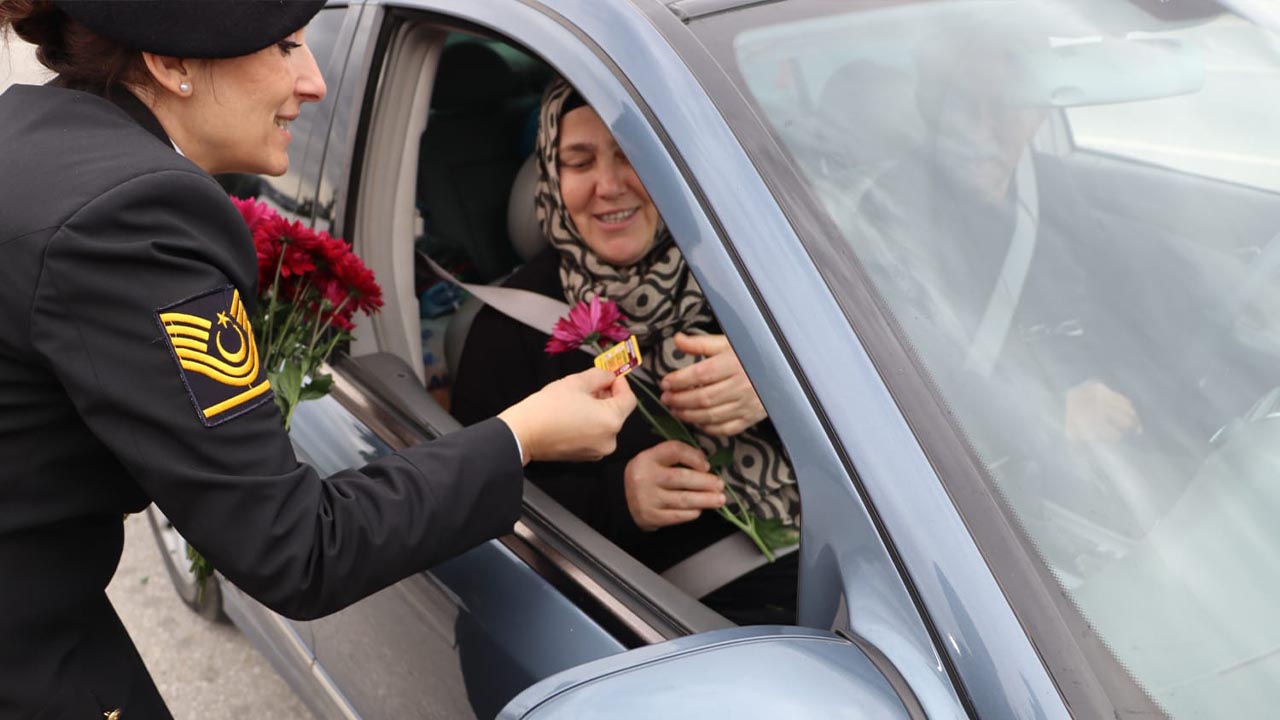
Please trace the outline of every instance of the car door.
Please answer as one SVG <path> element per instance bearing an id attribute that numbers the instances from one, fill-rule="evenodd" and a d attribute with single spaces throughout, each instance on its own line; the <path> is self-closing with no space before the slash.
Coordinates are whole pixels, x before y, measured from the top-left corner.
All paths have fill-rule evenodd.
<path id="1" fill-rule="evenodd" d="M 635 646 L 727 624 L 722 618 L 686 599 L 663 600 L 659 612 L 650 607 L 653 595 L 675 594 L 669 586 L 620 603 L 616 598 L 628 575 L 644 570 L 528 485 L 525 516 L 513 535 L 484 545 L 456 559 L 390 587 L 336 614 L 307 624 L 314 637 L 317 675 L 323 676 L 344 712 L 363 717 L 491 717 L 519 690 L 552 673 Z M 449 432 L 460 426 L 434 402 L 418 379 L 420 371 L 395 353 L 381 352 L 377 329 L 371 338 L 357 338 L 351 357 L 334 363 L 338 382 L 332 397 L 301 407 L 295 417 L 291 433 L 300 458 L 324 472 L 361 464 L 382 453 Z M 367 256 L 379 252 L 348 209 L 396 184 L 396 176 L 371 159 L 378 153 L 364 128 L 376 123 L 360 114 L 399 97 L 386 69 L 404 61 L 393 35 L 406 24 L 387 8 L 367 8 L 346 75 L 340 82 L 339 99 L 314 208 L 316 222 L 352 239 Z M 581 544 L 600 546 L 595 552 L 613 556 L 608 569 L 583 555 Z M 395 269 L 379 274 L 385 286 L 395 282 Z M 569 528 L 573 542 L 561 536 Z M 405 154 L 393 147 L 392 157 Z M 331 186 L 324 179 L 340 178 Z"/>
<path id="2" fill-rule="evenodd" d="M 1027 709 L 1056 701 L 1056 693 L 896 406 L 770 192 L 715 105 L 655 24 L 681 23 L 675 12 L 658 3 L 610 4 L 571 1 L 504 5 L 421 0 L 370 6 L 366 20 L 375 24 L 361 79 L 344 81 L 345 106 L 361 108 L 350 155 L 326 157 L 326 165 L 346 163 L 342 177 L 354 179 L 334 195 L 338 227 L 376 267 L 406 221 L 393 200 L 411 178 L 402 150 L 376 136 L 378 111 L 431 83 L 430 71 L 403 86 L 390 74 L 400 63 L 429 71 L 436 36 L 459 30 L 497 38 L 535 54 L 569 79 L 607 123 L 652 195 L 752 378 L 795 464 L 806 512 L 802 549 L 801 622 L 851 654 L 833 664 L 856 676 L 854 656 L 865 658 L 906 708 L 918 703 L 930 716 L 959 717 L 967 713 L 951 656 L 938 638 L 963 648 L 962 661 L 985 662 L 990 682 Z M 527 484 L 524 516 L 513 533 L 314 624 L 317 662 L 360 716 L 488 717 L 525 686 L 591 659 L 595 669 L 611 654 L 668 640 L 719 645 L 724 637 L 698 634 L 726 626 L 722 619 L 627 556 Z M 407 302 L 357 338 L 350 358 L 337 363 L 335 401 L 351 434 L 375 434 L 390 448 L 457 427 L 423 388 L 418 347 L 403 329 Z M 880 530 L 847 454 L 852 447 L 871 472 L 914 476 L 937 520 L 926 538 L 903 538 L 919 554 L 935 543 L 951 544 L 947 574 L 928 579 L 934 589 L 965 585 L 966 596 L 994 598 L 992 604 L 951 602 L 944 636 L 918 601 Z M 859 417 L 832 425 L 828 408 L 814 403 L 816 389 L 829 398 L 857 398 Z M 393 262 L 381 276 L 392 296 L 413 297 Z M 414 37 L 420 40 L 416 57 L 394 52 Z M 989 659 L 998 656 L 1013 670 L 997 677 Z M 740 631 L 747 638 L 778 635 L 764 628 Z M 363 457 L 357 449 L 340 461 L 354 464 Z"/>

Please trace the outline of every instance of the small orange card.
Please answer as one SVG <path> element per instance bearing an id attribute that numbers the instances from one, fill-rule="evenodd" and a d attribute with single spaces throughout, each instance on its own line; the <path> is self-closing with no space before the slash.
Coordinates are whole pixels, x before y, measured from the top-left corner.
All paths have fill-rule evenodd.
<path id="1" fill-rule="evenodd" d="M 612 372 L 616 377 L 625 375 L 641 365 L 641 357 L 636 338 L 633 334 L 627 339 L 606 350 L 594 358 L 594 363 L 596 367 Z"/>

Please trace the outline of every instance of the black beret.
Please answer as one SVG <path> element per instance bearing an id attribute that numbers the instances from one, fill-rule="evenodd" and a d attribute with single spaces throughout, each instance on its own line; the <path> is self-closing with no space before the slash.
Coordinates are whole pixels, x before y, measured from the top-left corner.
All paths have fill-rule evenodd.
<path id="1" fill-rule="evenodd" d="M 273 44 L 306 25 L 323 6 L 326 0 L 55 0 L 55 5 L 67 15 L 103 36 L 131 49 L 184 58 L 225 58 L 250 54 Z"/>

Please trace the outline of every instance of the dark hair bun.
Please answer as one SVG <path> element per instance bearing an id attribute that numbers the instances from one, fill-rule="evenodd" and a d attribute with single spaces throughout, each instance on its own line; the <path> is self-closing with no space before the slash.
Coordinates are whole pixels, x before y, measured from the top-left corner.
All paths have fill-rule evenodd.
<path id="1" fill-rule="evenodd" d="M 63 83 L 97 92 L 108 92 L 111 86 L 123 82 L 144 84 L 149 81 L 140 54 L 94 32 L 66 14 L 50 0 L 0 0 L 0 33 L 10 28 L 22 39 L 36 46 L 36 58 L 44 66 L 59 76 Z"/>
<path id="2" fill-rule="evenodd" d="M 11 26 L 18 36 L 23 40 L 34 45 L 42 47 L 61 43 L 62 29 L 66 17 L 48 0 L 3 0 L 0 4 L 0 27 Z"/>

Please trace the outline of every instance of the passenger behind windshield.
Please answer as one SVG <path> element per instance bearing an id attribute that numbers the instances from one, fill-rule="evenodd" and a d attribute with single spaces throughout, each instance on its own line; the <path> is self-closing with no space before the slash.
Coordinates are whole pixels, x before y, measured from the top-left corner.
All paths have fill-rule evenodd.
<path id="1" fill-rule="evenodd" d="M 721 479 L 709 472 L 708 457 L 727 448 L 733 453 L 728 476 L 755 516 L 799 523 L 799 498 L 791 465 L 759 399 L 717 323 L 705 297 L 642 184 L 604 123 L 568 84 L 556 80 L 543 95 L 536 149 L 538 163 L 537 214 L 550 246 L 504 283 L 575 304 L 598 296 L 618 303 L 640 345 L 648 382 L 662 382 L 662 402 L 695 431 L 701 450 L 676 441 L 661 442 L 641 417 L 630 419 L 619 435 L 617 453 L 593 464 L 533 463 L 526 470 L 528 477 L 570 510 L 654 570 L 662 571 L 736 530 L 713 511 L 726 501 Z M 453 391 L 453 413 L 465 424 L 476 422 L 555 379 L 592 365 L 592 356 L 577 351 L 551 356 L 544 351 L 549 336 L 486 307 L 479 313 L 468 335 Z M 740 624 L 794 622 L 798 556 L 792 554 L 743 576 L 702 599 L 706 604 Z"/>
<path id="2" fill-rule="evenodd" d="M 952 357 L 959 350 L 964 363 L 951 363 L 952 376 L 936 379 L 977 403 L 1020 398 L 1017 405 L 1028 405 L 1025 393 L 1048 394 L 1032 404 L 1041 412 L 1049 408 L 1056 435 L 1069 442 L 1115 442 L 1143 433 L 1143 423 L 1133 401 L 1118 389 L 1100 350 L 1114 333 L 1096 301 L 1099 279 L 1089 266 L 1104 263 L 1115 241 L 1093 215 L 1059 159 L 1033 151 L 1031 141 L 1050 115 L 1051 98 L 1037 95 L 1034 46 L 1026 33 L 1014 33 L 994 22 L 928 36 L 916 49 L 917 101 L 929 140 L 876 178 L 856 209 L 866 245 L 858 250 L 923 358 Z M 991 383 L 973 386 L 973 375 L 988 379 Z M 1044 417 L 1028 419 L 1044 426 Z"/>

